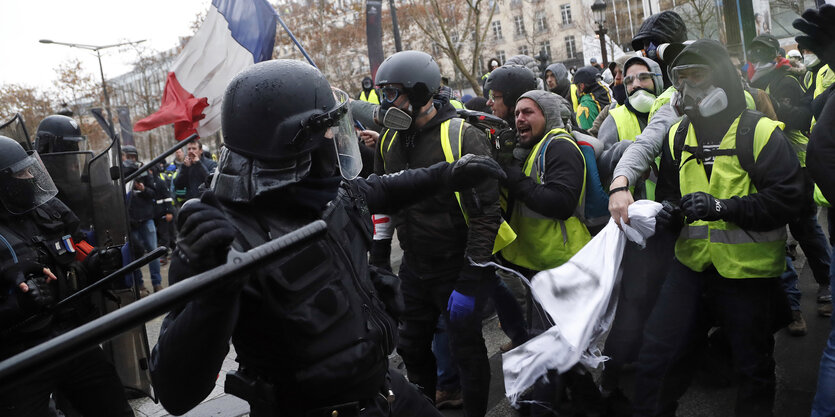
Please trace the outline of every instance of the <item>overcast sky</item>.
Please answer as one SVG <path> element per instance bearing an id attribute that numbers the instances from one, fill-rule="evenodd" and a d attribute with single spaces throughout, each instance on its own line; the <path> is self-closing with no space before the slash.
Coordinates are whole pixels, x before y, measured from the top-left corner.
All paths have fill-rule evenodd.
<path id="1" fill-rule="evenodd" d="M 50 39 L 54 41 L 95 45 L 105 45 L 147 39 L 144 44 L 159 51 L 167 50 L 177 45 L 179 37 L 191 34 L 190 26 L 196 15 L 210 8 L 211 0 L 22 0 L 0 0 L 0 84 L 15 83 L 44 88 L 52 88 L 52 81 L 56 78 L 54 69 L 62 62 L 76 57 L 82 61 L 85 71 L 95 76 L 96 83 L 100 81 L 98 64 L 94 52 L 63 46 L 38 43 L 39 39 Z M 137 56 L 131 51 L 122 52 L 119 47 L 102 51 L 102 61 L 105 77 L 111 78 L 131 70 L 130 62 Z"/>

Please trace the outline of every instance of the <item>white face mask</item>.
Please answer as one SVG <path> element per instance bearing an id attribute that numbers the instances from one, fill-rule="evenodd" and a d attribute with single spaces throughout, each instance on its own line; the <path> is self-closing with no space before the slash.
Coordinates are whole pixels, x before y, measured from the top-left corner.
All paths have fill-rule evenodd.
<path id="1" fill-rule="evenodd" d="M 637 111 L 641 113 L 648 113 L 650 110 L 656 99 L 656 96 L 647 91 L 642 89 L 638 89 L 631 94 L 628 99 L 632 107 Z"/>
<path id="2" fill-rule="evenodd" d="M 817 65 L 820 61 L 816 55 L 810 52 L 806 53 L 803 57 L 803 62 L 805 66 L 810 67 Z"/>

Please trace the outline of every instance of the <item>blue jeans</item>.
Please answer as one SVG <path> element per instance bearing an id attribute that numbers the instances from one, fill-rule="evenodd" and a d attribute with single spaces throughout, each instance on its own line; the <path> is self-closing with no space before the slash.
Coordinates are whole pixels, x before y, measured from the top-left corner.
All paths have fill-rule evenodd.
<path id="1" fill-rule="evenodd" d="M 458 390 L 460 386 L 459 376 L 457 364 L 453 361 L 449 343 L 449 337 L 447 333 L 447 322 L 442 314 L 438 321 L 437 329 L 432 342 L 432 350 L 435 356 L 437 364 L 437 390 L 450 392 Z"/>
<path id="2" fill-rule="evenodd" d="M 799 311 L 800 309 L 801 292 L 798 288 L 799 276 L 794 266 L 790 257 L 786 257 L 786 270 L 780 275 L 780 282 L 782 287 L 785 292 L 792 311 Z"/>
<path id="3" fill-rule="evenodd" d="M 132 228 L 131 233 L 133 240 L 139 242 L 143 245 L 146 252 L 150 252 L 157 248 L 157 237 L 156 228 L 153 220 L 147 220 L 140 223 L 139 227 L 135 228 Z M 158 257 L 149 264 L 152 286 L 161 285 L 162 278 L 161 275 L 161 267 Z M 141 286 L 141 278 L 139 278 L 140 284 Z"/>
<path id="4" fill-rule="evenodd" d="M 835 314 L 831 319 L 831 329 L 829 337 L 821 359 L 818 377 L 817 390 L 812 407 L 811 417 L 830 417 L 835 415 Z M 835 299 L 835 286 L 831 282 L 830 291 Z M 835 273 L 835 267 L 832 267 L 832 273 Z M 835 265 L 834 261 L 831 265 Z"/>

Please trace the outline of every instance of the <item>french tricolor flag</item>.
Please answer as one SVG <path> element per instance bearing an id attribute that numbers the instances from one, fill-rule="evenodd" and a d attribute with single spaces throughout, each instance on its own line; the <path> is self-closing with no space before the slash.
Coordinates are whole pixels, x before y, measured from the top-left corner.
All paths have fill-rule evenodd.
<path id="1" fill-rule="evenodd" d="M 139 121 L 134 126 L 134 131 L 146 131 L 163 125 L 174 124 L 176 140 L 181 140 L 197 132 L 202 138 L 215 133 L 221 126 L 220 112 L 223 95 L 228 82 L 241 70 L 255 63 L 271 59 L 274 45 L 277 17 L 276 10 L 265 0 L 213 0 L 204 22 L 198 31 L 189 41 L 173 65 L 172 70 L 168 75 L 159 111 Z"/>

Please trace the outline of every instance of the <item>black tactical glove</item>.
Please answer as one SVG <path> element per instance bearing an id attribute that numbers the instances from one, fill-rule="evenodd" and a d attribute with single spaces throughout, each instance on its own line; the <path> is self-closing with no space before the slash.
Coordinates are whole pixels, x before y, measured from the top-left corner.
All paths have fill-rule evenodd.
<path id="1" fill-rule="evenodd" d="M 83 264 L 89 275 L 94 278 L 99 279 L 117 270 L 122 267 L 122 255 L 119 247 L 109 247 L 101 249 L 96 248 L 84 259 Z"/>
<path id="2" fill-rule="evenodd" d="M 659 230 L 663 228 L 675 231 L 678 231 L 683 225 L 684 221 L 684 217 L 680 208 L 669 201 L 662 201 L 662 208 L 656 216 L 656 230 Z"/>
<path id="3" fill-rule="evenodd" d="M 13 291 L 16 295 L 20 307 L 26 315 L 36 314 L 55 302 L 55 296 L 47 282 L 47 278 L 44 274 L 44 266 L 33 262 L 21 260 L 19 263 L 11 265 L 2 272 L 2 280 L 9 285 L 13 287 Z M 25 293 L 20 289 L 20 283 L 25 283 L 28 289 Z"/>
<path id="4" fill-rule="evenodd" d="M 466 154 L 452 164 L 449 173 L 448 183 L 453 190 L 460 190 L 475 187 L 488 178 L 496 178 L 501 179 L 505 178 L 505 174 L 500 165 L 494 160 L 488 156 L 471 154 Z"/>
<path id="5" fill-rule="evenodd" d="M 817 10 L 813 9 L 808 9 L 802 14 L 802 18 L 794 20 L 792 25 L 797 29 L 805 33 L 807 35 L 800 35 L 795 38 L 801 48 L 805 48 L 814 52 L 823 63 L 827 64 L 831 67 L 835 67 L 835 6 L 829 4 L 825 4 Z"/>
<path id="6" fill-rule="evenodd" d="M 727 214 L 727 206 L 723 200 L 717 199 L 708 193 L 702 192 L 695 192 L 683 196 L 680 201 L 680 206 L 686 218 L 687 223 L 691 223 L 697 220 L 701 220 L 712 221 L 724 219 Z"/>
<path id="7" fill-rule="evenodd" d="M 517 165 L 511 164 L 502 166 L 506 177 L 501 183 L 513 192 L 515 189 L 514 185 L 522 181 L 525 177 L 521 167 Z"/>
<path id="8" fill-rule="evenodd" d="M 195 272 L 201 272 L 225 263 L 230 246 L 236 235 L 236 230 L 232 223 L 225 217 L 214 194 L 208 191 L 203 193 L 200 199 L 191 199 L 183 205 L 177 216 L 177 223 L 179 234 L 176 245 L 175 253 L 177 258 L 185 262 Z"/>

